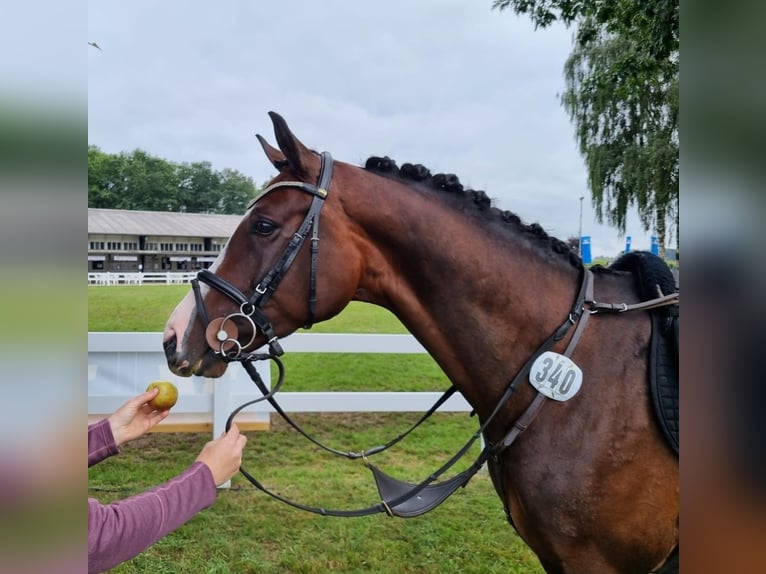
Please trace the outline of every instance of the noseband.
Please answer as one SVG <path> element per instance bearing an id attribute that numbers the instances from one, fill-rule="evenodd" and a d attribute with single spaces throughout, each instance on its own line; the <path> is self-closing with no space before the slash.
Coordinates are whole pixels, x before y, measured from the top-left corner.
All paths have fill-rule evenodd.
<path id="1" fill-rule="evenodd" d="M 192 283 L 197 309 L 205 328 L 208 345 L 226 361 L 243 361 L 254 358 L 244 350 L 253 343 L 259 330 L 265 335 L 269 351 L 268 357 L 282 356 L 283 350 L 271 324 L 262 309 L 276 290 L 295 259 L 310 231 L 311 235 L 310 273 L 307 329 L 311 327 L 314 321 L 316 309 L 316 275 L 319 235 L 319 217 L 332 179 L 333 161 L 329 152 L 322 152 L 319 177 L 316 185 L 298 181 L 283 181 L 275 183 L 265 189 L 248 205 L 248 210 L 259 200 L 272 191 L 283 188 L 296 188 L 313 196 L 312 202 L 301 225 L 293 235 L 278 261 L 258 282 L 249 298 L 233 285 L 207 269 L 200 271 Z M 238 312 L 210 321 L 203 301 L 199 285 L 200 281 L 217 290 L 231 299 L 239 306 Z M 236 320 L 244 321 L 252 327 L 252 337 L 243 345 L 239 340 L 239 331 Z"/>

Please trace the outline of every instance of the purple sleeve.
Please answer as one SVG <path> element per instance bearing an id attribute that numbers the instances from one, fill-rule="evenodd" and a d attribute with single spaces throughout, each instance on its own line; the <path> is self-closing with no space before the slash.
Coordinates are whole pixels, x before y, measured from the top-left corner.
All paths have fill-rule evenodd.
<path id="1" fill-rule="evenodd" d="M 116 445 L 108 419 L 104 419 L 96 423 L 88 426 L 88 467 L 92 466 L 108 457 L 119 453 L 121 449 Z"/>
<path id="2" fill-rule="evenodd" d="M 88 498 L 88 573 L 102 572 L 134 557 L 169 533 L 185 523 L 201 510 L 213 504 L 216 496 L 216 489 L 211 471 L 207 465 L 201 462 L 196 462 L 180 475 L 148 491 L 108 505 L 102 505 L 92 498 Z"/>

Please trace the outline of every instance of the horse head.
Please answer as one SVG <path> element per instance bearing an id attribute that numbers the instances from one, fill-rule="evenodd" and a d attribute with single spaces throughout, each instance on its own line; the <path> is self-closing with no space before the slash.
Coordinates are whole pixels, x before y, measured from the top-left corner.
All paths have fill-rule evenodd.
<path id="1" fill-rule="evenodd" d="M 252 201 L 241 221 L 210 269 L 200 272 L 193 290 L 179 303 L 165 326 L 163 343 L 170 370 L 181 376 L 199 375 L 217 378 L 224 373 L 228 362 L 243 357 L 268 343 L 271 354 L 281 353 L 278 340 L 300 328 L 331 317 L 342 310 L 354 294 L 362 264 L 354 264 L 361 256 L 355 250 L 347 227 L 333 224 L 343 216 L 337 182 L 343 179 L 343 164 L 335 164 L 329 154 L 320 154 L 309 149 L 294 136 L 281 116 L 270 111 L 279 148 L 272 147 L 262 136 L 257 136 L 267 157 L 279 173 Z"/>

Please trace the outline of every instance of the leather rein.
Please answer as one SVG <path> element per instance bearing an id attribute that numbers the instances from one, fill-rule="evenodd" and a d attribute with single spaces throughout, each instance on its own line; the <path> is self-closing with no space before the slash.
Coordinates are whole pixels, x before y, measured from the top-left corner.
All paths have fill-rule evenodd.
<path id="1" fill-rule="evenodd" d="M 207 345 L 226 362 L 240 362 L 263 396 L 243 404 L 230 414 L 225 427 L 228 432 L 235 416 L 248 406 L 266 400 L 290 426 L 314 444 L 324 450 L 353 460 L 361 458 L 374 475 L 381 498 L 379 503 L 357 510 L 335 510 L 304 505 L 281 496 L 267 489 L 242 466 L 239 471 L 257 488 L 272 497 L 293 507 L 321 515 L 345 517 L 362 516 L 383 512 L 390 516 L 410 517 L 422 514 L 436 507 L 460 487 L 464 487 L 488 459 L 498 460 L 501 453 L 513 443 L 538 414 L 547 397 L 540 392 L 499 443 L 493 444 L 487 441 L 475 461 L 462 472 L 445 481 L 437 482 L 438 478 L 462 458 L 483 434 L 496 416 L 507 404 L 520 382 L 526 379 L 535 360 L 565 337 L 571 327 L 577 325 L 564 353 L 567 357 L 572 353 L 583 332 L 589 316 L 601 312 L 620 312 L 662 305 L 678 304 L 677 294 L 636 305 L 596 303 L 593 299 L 593 277 L 589 270 L 583 269 L 581 284 L 573 305 L 565 321 L 538 347 L 509 384 L 494 409 L 463 447 L 444 464 L 420 483 L 412 484 L 394 479 L 369 462 L 368 457 L 381 452 L 398 443 L 428 418 L 458 390 L 453 385 L 406 431 L 384 444 L 359 452 L 344 452 L 325 445 L 309 435 L 284 411 L 274 397 L 284 381 L 284 367 L 279 357 L 284 353 L 277 336 L 263 308 L 276 290 L 311 232 L 311 248 L 307 329 L 313 324 L 315 316 L 319 218 L 332 179 L 333 161 L 329 152 L 322 152 L 319 177 L 316 185 L 298 181 L 282 181 L 267 187 L 248 205 L 248 209 L 268 193 L 281 188 L 295 188 L 314 196 L 302 223 L 293 235 L 278 261 L 260 280 L 249 298 L 233 285 L 207 269 L 200 271 L 192 283 L 197 309 L 206 331 Z M 204 305 L 199 282 L 204 283 L 225 295 L 239 306 L 238 312 L 211 321 Z M 273 360 L 278 368 L 278 381 L 270 391 L 251 362 L 258 360 Z M 259 353 L 246 351 L 259 331 L 265 335 L 269 352 Z M 237 322 L 248 323 L 253 334 L 247 344 L 240 343 Z"/>

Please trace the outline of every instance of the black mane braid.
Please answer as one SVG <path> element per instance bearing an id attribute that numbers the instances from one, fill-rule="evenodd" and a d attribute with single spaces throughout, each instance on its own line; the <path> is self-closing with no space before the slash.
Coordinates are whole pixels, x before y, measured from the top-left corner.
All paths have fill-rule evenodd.
<path id="1" fill-rule="evenodd" d="M 582 261 L 565 242 L 548 235 L 538 223 L 524 224 L 517 215 L 509 211 L 502 211 L 492 206 L 491 200 L 484 191 L 470 189 L 463 186 L 455 174 L 432 174 L 424 165 L 407 163 L 398 168 L 394 160 L 388 157 L 380 157 L 372 156 L 365 162 L 365 169 L 389 177 L 406 182 L 413 182 L 423 184 L 461 199 L 466 205 L 479 212 L 485 213 L 488 218 L 498 219 L 514 227 L 524 234 L 533 237 L 546 245 L 556 253 L 560 254 L 568 259 L 570 263 L 578 269 L 582 267 Z"/>

